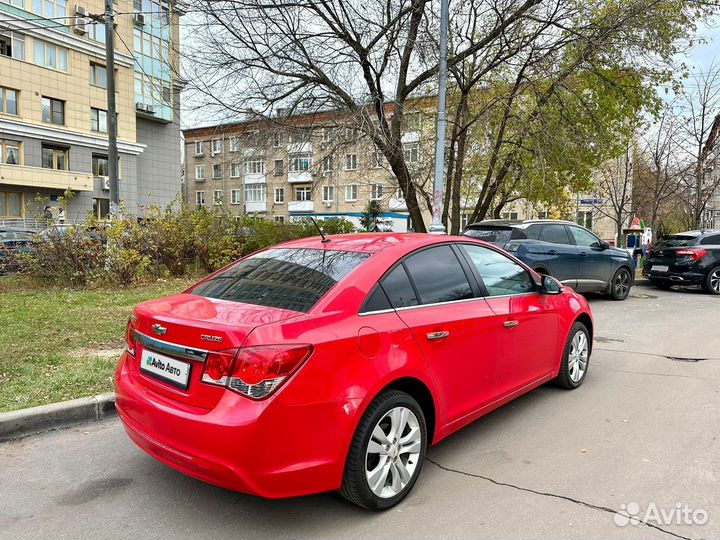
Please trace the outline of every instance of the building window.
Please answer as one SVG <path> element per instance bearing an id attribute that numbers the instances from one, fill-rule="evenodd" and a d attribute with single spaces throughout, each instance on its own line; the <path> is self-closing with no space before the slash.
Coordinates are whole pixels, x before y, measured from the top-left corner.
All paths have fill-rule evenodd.
<path id="1" fill-rule="evenodd" d="M 358 169 L 357 168 L 357 154 L 352 153 L 354 154 L 346 154 L 346 164 L 345 169 L 349 171 Z"/>
<path id="2" fill-rule="evenodd" d="M 312 166 L 312 153 L 298 153 L 300 154 L 295 154 L 290 157 L 289 166 L 289 170 L 292 172 L 308 171 Z"/>
<path id="3" fill-rule="evenodd" d="M 537 211 L 538 219 L 543 219 L 541 220 L 549 219 L 549 212 L 547 211 Z"/>
<path id="4" fill-rule="evenodd" d="M 203 191 L 196 191 L 196 206 L 201 207 L 205 205 L 205 192 Z"/>
<path id="5" fill-rule="evenodd" d="M 24 7 L 24 0 L 0 0 L 0 2 L 3 2 L 14 6 L 23 9 Z"/>
<path id="6" fill-rule="evenodd" d="M 62 18 L 67 16 L 67 0 L 32 0 L 32 12 L 47 18 Z"/>
<path id="7" fill-rule="evenodd" d="M 231 204 L 236 205 L 240 204 L 241 200 L 241 190 L 239 189 L 232 189 L 231 192 Z"/>
<path id="8" fill-rule="evenodd" d="M 359 129 L 356 127 L 349 126 L 344 129 L 343 137 L 345 141 L 352 141 L 356 140 L 359 136 Z"/>
<path id="9" fill-rule="evenodd" d="M 42 166 L 43 168 L 59 170 L 69 170 L 68 157 L 68 150 L 59 148 L 49 147 L 43 146 L 41 151 L 42 157 Z"/>
<path id="10" fill-rule="evenodd" d="M 93 131 L 105 133 L 107 132 L 107 111 L 95 108 L 91 108 L 91 130 Z"/>
<path id="11" fill-rule="evenodd" d="M 403 152 L 404 158 L 406 163 L 419 163 L 420 152 L 419 143 L 417 142 L 413 142 L 411 143 L 403 143 Z"/>
<path id="12" fill-rule="evenodd" d="M 205 167 L 202 165 L 196 165 L 195 172 L 195 179 L 200 181 L 205 180 Z"/>
<path id="13" fill-rule="evenodd" d="M 505 212 L 501 214 L 501 218 L 507 220 L 517 220 L 518 218 L 518 212 Z"/>
<path id="14" fill-rule="evenodd" d="M 233 178 L 239 178 L 241 174 L 241 164 L 237 162 L 233 162 L 232 164 L 231 162 L 231 172 L 230 177 Z"/>
<path id="15" fill-rule="evenodd" d="M 323 157 L 322 170 L 324 172 L 330 172 L 334 170 L 334 155 L 329 155 L 324 158 Z"/>
<path id="16" fill-rule="evenodd" d="M 285 217 L 281 215 L 279 216 L 274 216 L 274 221 L 281 224 L 285 222 Z"/>
<path id="17" fill-rule="evenodd" d="M 322 133 L 322 142 L 325 143 L 331 143 L 334 139 L 334 133 L 332 129 L 328 128 L 323 128 Z"/>
<path id="18" fill-rule="evenodd" d="M 236 136 L 234 136 L 230 138 L 230 151 L 233 152 L 238 152 L 240 149 L 240 138 Z"/>
<path id="19" fill-rule="evenodd" d="M 19 192 L 0 192 L 0 217 L 7 218 L 19 218 L 23 217 L 23 194 Z"/>
<path id="20" fill-rule="evenodd" d="M 461 230 L 463 230 L 468 226 L 469 222 L 470 214 L 466 213 L 462 213 L 461 216 Z"/>
<path id="21" fill-rule="evenodd" d="M 13 115 L 18 115 L 18 91 L 16 90 L 0 87 L 0 112 L 2 112 Z"/>
<path id="22" fill-rule="evenodd" d="M 194 146 L 195 144 L 195 151 L 194 155 L 197 156 L 203 156 L 204 154 L 204 146 L 203 141 L 195 141 Z"/>
<path id="23" fill-rule="evenodd" d="M 593 223 L 593 215 L 592 211 L 578 211 L 576 220 L 578 224 L 592 231 Z"/>
<path id="24" fill-rule="evenodd" d="M 62 47 L 39 40 L 34 39 L 34 52 L 35 64 L 52 69 L 58 70 L 64 72 L 68 72 L 68 50 Z"/>
<path id="25" fill-rule="evenodd" d="M 403 131 L 419 131 L 421 119 L 420 112 L 408 112 L 403 115 Z"/>
<path id="26" fill-rule="evenodd" d="M 105 44 L 106 40 L 106 29 L 105 24 L 101 23 L 91 23 L 86 25 L 87 30 L 89 39 L 98 42 Z"/>
<path id="27" fill-rule="evenodd" d="M 90 84 L 102 88 L 107 88 L 107 74 L 106 67 L 102 65 L 91 62 L 90 65 Z"/>
<path id="28" fill-rule="evenodd" d="M 277 176 L 282 176 L 284 173 L 284 163 L 282 159 L 278 160 L 274 160 L 274 175 Z"/>
<path id="29" fill-rule="evenodd" d="M 261 159 L 252 158 L 254 159 L 248 159 L 244 161 L 244 170 L 246 175 L 253 174 L 257 174 L 264 175 L 266 171 L 265 161 Z"/>
<path id="30" fill-rule="evenodd" d="M 334 186 L 323 186 L 323 202 L 332 202 L 334 199 Z"/>
<path id="31" fill-rule="evenodd" d="M 381 151 L 377 150 L 373 152 L 372 161 L 372 167 L 375 168 L 380 168 L 384 167 L 384 155 Z"/>
<path id="32" fill-rule="evenodd" d="M 220 139 L 213 139 L 211 143 L 211 152 L 214 156 L 214 154 L 218 154 L 222 152 L 222 140 Z"/>
<path id="33" fill-rule="evenodd" d="M 295 201 L 307 201 L 311 200 L 311 187 L 295 187 Z"/>
<path id="34" fill-rule="evenodd" d="M 94 176 L 101 177 L 105 177 L 109 176 L 108 160 L 107 156 L 92 155 L 92 172 Z"/>
<path id="35" fill-rule="evenodd" d="M 222 165 L 220 164 L 213 164 L 212 167 L 212 178 L 214 179 L 218 179 L 222 178 Z"/>
<path id="36" fill-rule="evenodd" d="M 274 201 L 276 204 L 280 204 L 284 203 L 285 198 L 284 189 L 283 187 L 278 187 L 274 189 Z"/>
<path id="37" fill-rule="evenodd" d="M 357 201 L 358 191 L 358 186 L 356 185 L 347 185 L 346 188 L 345 200 L 349 202 Z"/>
<path id="38" fill-rule="evenodd" d="M 216 205 L 222 205 L 223 199 L 223 191 L 221 190 L 214 190 L 213 193 L 213 204 Z"/>
<path id="39" fill-rule="evenodd" d="M 25 49 L 24 36 L 21 34 L 7 30 L 2 29 L 0 32 L 0 55 L 20 60 L 25 60 Z"/>
<path id="40" fill-rule="evenodd" d="M 17 165 L 21 164 L 20 157 L 20 143 L 16 141 L 0 140 L 0 163 L 11 165 Z"/>
<path id="41" fill-rule="evenodd" d="M 245 203 L 262 203 L 266 202 L 266 185 L 259 183 L 252 184 L 245 184 Z"/>
<path id="42" fill-rule="evenodd" d="M 273 135 L 273 146 L 277 148 L 282 146 L 282 134 L 279 132 L 275 132 Z"/>
<path id="43" fill-rule="evenodd" d="M 381 184 L 372 184 L 372 186 L 371 195 L 372 199 L 382 199 L 383 197 L 383 185 Z"/>
<path id="44" fill-rule="evenodd" d="M 58 125 L 64 125 L 64 103 L 63 101 L 47 97 L 42 97 L 42 121 Z"/>

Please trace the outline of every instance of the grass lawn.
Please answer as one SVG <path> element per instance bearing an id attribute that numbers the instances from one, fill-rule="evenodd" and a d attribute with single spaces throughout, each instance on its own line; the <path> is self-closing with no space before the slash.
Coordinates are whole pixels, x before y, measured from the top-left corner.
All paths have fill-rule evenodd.
<path id="1" fill-rule="evenodd" d="M 125 325 L 134 305 L 148 299 L 180 292 L 196 280 L 175 279 L 127 288 L 112 288 L 79 290 L 53 287 L 41 287 L 20 277 L 0 276 L 0 412 L 71 399 L 112 391 L 113 372 L 124 344 Z"/>

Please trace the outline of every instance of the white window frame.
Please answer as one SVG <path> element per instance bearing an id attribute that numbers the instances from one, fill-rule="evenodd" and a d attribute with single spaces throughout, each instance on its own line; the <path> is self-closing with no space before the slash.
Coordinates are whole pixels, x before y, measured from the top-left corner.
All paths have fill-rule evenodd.
<path id="1" fill-rule="evenodd" d="M 403 143 L 403 156 L 406 163 L 410 164 L 414 164 L 419 163 L 420 159 L 420 149 L 419 142 L 413 142 Z"/>
<path id="2" fill-rule="evenodd" d="M 384 155 L 380 150 L 375 150 L 373 154 L 372 161 L 372 168 L 378 169 L 384 167 L 385 160 Z"/>
<path id="3" fill-rule="evenodd" d="M 242 169 L 241 165 L 243 165 L 239 162 L 233 162 L 232 161 L 231 166 L 230 178 L 240 178 Z"/>
<path id="4" fill-rule="evenodd" d="M 292 154 L 289 159 L 288 168 L 289 172 L 301 172 L 308 171 L 312 168 L 313 162 L 313 157 L 312 153 L 305 152 L 303 153 Z M 305 163 L 308 165 L 305 167 L 300 167 L 301 163 Z"/>
<path id="5" fill-rule="evenodd" d="M 283 187 L 278 187 L 274 188 L 274 203 L 277 204 L 284 204 L 285 200 L 285 188 Z"/>
<path id="6" fill-rule="evenodd" d="M 330 185 L 326 185 L 324 186 L 323 187 L 323 199 L 322 197 L 323 202 L 333 202 L 334 200 L 334 186 Z"/>
<path id="7" fill-rule="evenodd" d="M 195 146 L 194 151 L 195 149 L 194 155 L 197 156 L 204 156 L 204 142 L 202 141 L 195 141 L 194 144 Z"/>
<path id="8" fill-rule="evenodd" d="M 213 180 L 222 179 L 223 177 L 223 171 L 222 164 L 214 163 L 216 164 L 212 164 L 212 178 Z M 219 169 L 219 173 L 220 174 L 216 175 L 215 171 Z"/>
<path id="9" fill-rule="evenodd" d="M 195 192 L 196 198 L 196 206 L 205 206 L 205 191 L 197 191 Z"/>
<path id="10" fill-rule="evenodd" d="M 266 163 L 263 159 L 259 158 L 249 158 L 243 161 L 244 173 L 245 175 L 254 174 L 259 174 L 266 175 Z"/>
<path id="11" fill-rule="evenodd" d="M 266 196 L 267 192 L 266 188 L 266 184 L 262 183 L 249 183 L 244 185 L 244 194 L 246 203 L 266 203 Z"/>
<path id="12" fill-rule="evenodd" d="M 240 137 L 236 136 L 234 136 L 229 139 L 230 152 L 236 152 L 240 151 Z"/>
<path id="13" fill-rule="evenodd" d="M 278 131 L 276 131 L 273 135 L 273 146 L 274 148 L 278 148 L 282 147 L 283 143 L 282 139 L 282 135 L 283 134 Z"/>
<path id="14" fill-rule="evenodd" d="M 351 184 L 346 186 L 345 195 L 345 202 L 354 202 L 358 200 L 358 184 Z"/>
<path id="15" fill-rule="evenodd" d="M 355 153 L 349 153 L 344 157 L 346 158 L 345 169 L 347 171 L 353 171 L 357 170 L 357 154 Z"/>
<path id="16" fill-rule="evenodd" d="M 212 139 L 211 144 L 211 153 L 212 155 L 216 155 L 222 153 L 222 139 Z"/>
<path id="17" fill-rule="evenodd" d="M 335 163 L 333 154 L 329 154 L 323 158 L 322 167 L 322 173 L 326 173 L 334 171 L 334 167 Z"/>
<path id="18" fill-rule="evenodd" d="M 285 216 L 280 215 L 278 216 L 274 216 L 274 221 L 279 223 L 284 224 L 285 222 Z"/>
<path id="19" fill-rule="evenodd" d="M 195 170 L 195 179 L 198 180 L 204 181 L 206 177 L 205 176 L 205 166 L 203 165 L 196 165 Z"/>
<path id="20" fill-rule="evenodd" d="M 296 186 L 294 192 L 295 202 L 308 201 L 312 201 L 312 188 L 305 186 Z M 299 198 L 299 193 L 303 193 L 303 198 Z"/>
<path id="21" fill-rule="evenodd" d="M 216 205 L 222 205 L 223 201 L 223 190 L 219 189 L 220 190 L 216 189 L 217 190 L 213 190 L 213 204 Z"/>
<path id="22" fill-rule="evenodd" d="M 241 204 L 241 196 L 242 190 L 240 189 L 231 189 L 231 204 L 233 205 L 237 205 Z"/>
<path id="23" fill-rule="evenodd" d="M 382 200 L 384 196 L 384 184 L 374 183 L 371 188 L 371 200 Z"/>

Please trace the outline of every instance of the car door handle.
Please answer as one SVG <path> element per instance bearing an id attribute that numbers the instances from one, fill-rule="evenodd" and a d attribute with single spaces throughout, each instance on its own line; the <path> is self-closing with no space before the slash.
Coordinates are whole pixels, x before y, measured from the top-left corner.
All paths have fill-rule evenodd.
<path id="1" fill-rule="evenodd" d="M 437 332 L 433 332 L 427 333 L 427 335 L 426 336 L 428 340 L 434 340 L 443 339 L 449 336 L 451 332 L 447 331 L 435 331 Z"/>
<path id="2" fill-rule="evenodd" d="M 504 321 L 504 327 L 507 328 L 511 328 L 516 327 L 520 324 L 519 321 L 515 320 Z"/>
<path id="3" fill-rule="evenodd" d="M 554 250 L 550 250 L 546 253 L 549 255 L 557 255 L 557 251 L 553 249 Z"/>
<path id="4" fill-rule="evenodd" d="M 580 254 L 579 252 L 580 256 L 585 257 L 588 255 L 587 252 L 580 252 Z"/>

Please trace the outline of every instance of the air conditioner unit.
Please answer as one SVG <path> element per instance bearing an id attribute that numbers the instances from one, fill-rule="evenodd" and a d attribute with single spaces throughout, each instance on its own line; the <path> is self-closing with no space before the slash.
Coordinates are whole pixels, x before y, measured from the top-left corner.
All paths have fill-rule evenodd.
<path id="1" fill-rule="evenodd" d="M 330 201 L 324 201 L 323 203 L 326 208 L 330 208 L 332 206 L 332 202 Z"/>
<path id="2" fill-rule="evenodd" d="M 145 14 L 141 13 L 134 13 L 133 16 L 133 21 L 134 25 L 139 26 L 141 27 L 145 25 Z"/>
<path id="3" fill-rule="evenodd" d="M 110 178 L 108 177 L 103 177 L 103 190 L 108 191 L 110 190 Z"/>
<path id="4" fill-rule="evenodd" d="M 136 110 L 142 111 L 146 111 L 147 110 L 147 106 L 145 103 L 141 102 L 136 102 Z"/>
<path id="5" fill-rule="evenodd" d="M 78 34 L 83 35 L 87 33 L 87 26 L 90 22 L 88 14 L 87 8 L 76 4 L 75 9 L 75 16 L 73 20 L 73 28 L 74 32 Z"/>

